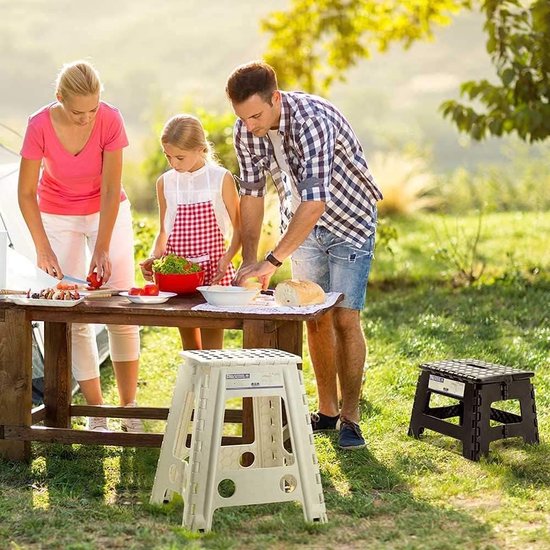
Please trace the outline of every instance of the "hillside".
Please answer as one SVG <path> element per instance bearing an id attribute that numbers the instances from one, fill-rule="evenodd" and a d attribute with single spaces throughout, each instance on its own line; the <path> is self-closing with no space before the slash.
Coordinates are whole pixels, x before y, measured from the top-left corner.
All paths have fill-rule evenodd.
<path id="1" fill-rule="evenodd" d="M 260 56 L 268 39 L 260 34 L 258 20 L 272 10 L 285 8 L 286 0 L 263 2 L 252 0 L 219 1 L 123 0 L 112 2 L 98 0 L 92 4 L 59 0 L 52 2 L 38 0 L 0 1 L 0 101 L 0 122 L 22 134 L 28 114 L 52 99 L 55 74 L 63 62 L 79 58 L 91 59 L 100 71 L 105 84 L 104 98 L 118 106 L 124 113 L 131 141 L 129 156 L 137 160 L 142 156 L 143 140 L 150 136 L 153 113 L 161 112 L 163 117 L 180 109 L 185 97 L 209 109 L 221 112 L 229 109 L 224 93 L 225 77 L 235 65 Z M 470 146 L 436 110 L 443 98 L 455 96 L 460 81 L 491 75 L 492 71 L 484 47 L 480 15 L 464 13 L 449 28 L 439 29 L 434 42 L 417 44 L 408 52 L 396 47 L 390 52 L 364 61 L 350 73 L 348 81 L 335 87 L 330 96 L 350 118 L 368 151 L 410 147 L 432 152 L 435 169 L 451 169 L 458 166 L 473 167 L 477 162 L 502 161 L 501 149 L 507 140 L 493 140 L 486 144 Z M 0 127 L 0 141 L 17 149 L 21 139 Z"/>

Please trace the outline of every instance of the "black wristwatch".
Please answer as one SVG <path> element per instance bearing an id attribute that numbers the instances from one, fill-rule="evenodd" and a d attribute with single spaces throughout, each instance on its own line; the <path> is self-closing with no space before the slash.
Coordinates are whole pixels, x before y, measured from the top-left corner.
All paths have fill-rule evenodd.
<path id="1" fill-rule="evenodd" d="M 283 263 L 280 261 L 274 256 L 272 251 L 269 251 L 263 260 L 267 261 L 276 267 L 280 267 Z"/>

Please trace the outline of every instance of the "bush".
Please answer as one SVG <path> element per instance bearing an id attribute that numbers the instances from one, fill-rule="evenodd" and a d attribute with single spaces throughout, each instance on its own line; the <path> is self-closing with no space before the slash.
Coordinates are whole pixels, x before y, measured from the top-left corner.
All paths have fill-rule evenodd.
<path id="1" fill-rule="evenodd" d="M 384 196 L 383 200 L 378 203 L 379 213 L 389 215 L 407 215 L 425 209 L 433 209 L 441 200 L 434 195 L 436 180 L 425 159 L 421 156 L 392 152 L 390 153 L 376 153 L 372 158 L 370 165 L 376 181 L 380 187 Z"/>
<path id="2" fill-rule="evenodd" d="M 548 170 L 548 157 L 550 153 L 550 145 L 527 146 L 523 144 L 514 146 L 506 152 L 510 162 L 502 165 L 488 165 L 479 167 L 474 173 L 458 167 L 449 177 L 441 178 L 438 186 L 444 211 L 451 213 L 460 213 L 482 209 L 488 212 L 519 211 L 544 211 L 550 209 L 550 195 L 548 191 L 550 184 L 550 174 Z"/>

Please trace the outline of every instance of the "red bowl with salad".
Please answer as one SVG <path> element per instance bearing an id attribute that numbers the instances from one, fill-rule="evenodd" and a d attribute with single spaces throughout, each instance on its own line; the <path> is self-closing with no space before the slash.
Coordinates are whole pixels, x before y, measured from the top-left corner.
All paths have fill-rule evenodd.
<path id="1" fill-rule="evenodd" d="M 169 254 L 157 259 L 153 263 L 153 272 L 154 280 L 160 291 L 173 292 L 180 294 L 190 294 L 197 291 L 197 287 L 202 285 L 204 281 L 205 273 L 200 265 L 192 262 L 183 257 L 173 254 Z"/>

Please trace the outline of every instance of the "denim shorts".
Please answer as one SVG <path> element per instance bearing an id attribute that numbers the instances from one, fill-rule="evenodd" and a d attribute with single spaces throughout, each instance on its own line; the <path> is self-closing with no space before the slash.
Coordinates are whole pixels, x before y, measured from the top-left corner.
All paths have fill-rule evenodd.
<path id="1" fill-rule="evenodd" d="M 316 226 L 297 250 L 292 254 L 292 273 L 294 278 L 313 281 L 320 285 L 325 292 L 338 292 L 344 294 L 344 300 L 337 306 L 357 310 L 362 310 L 365 303 L 368 279 L 372 261 L 374 257 L 375 233 L 369 237 L 361 248 L 357 248 L 347 241 L 335 235 L 325 228 Z"/>

